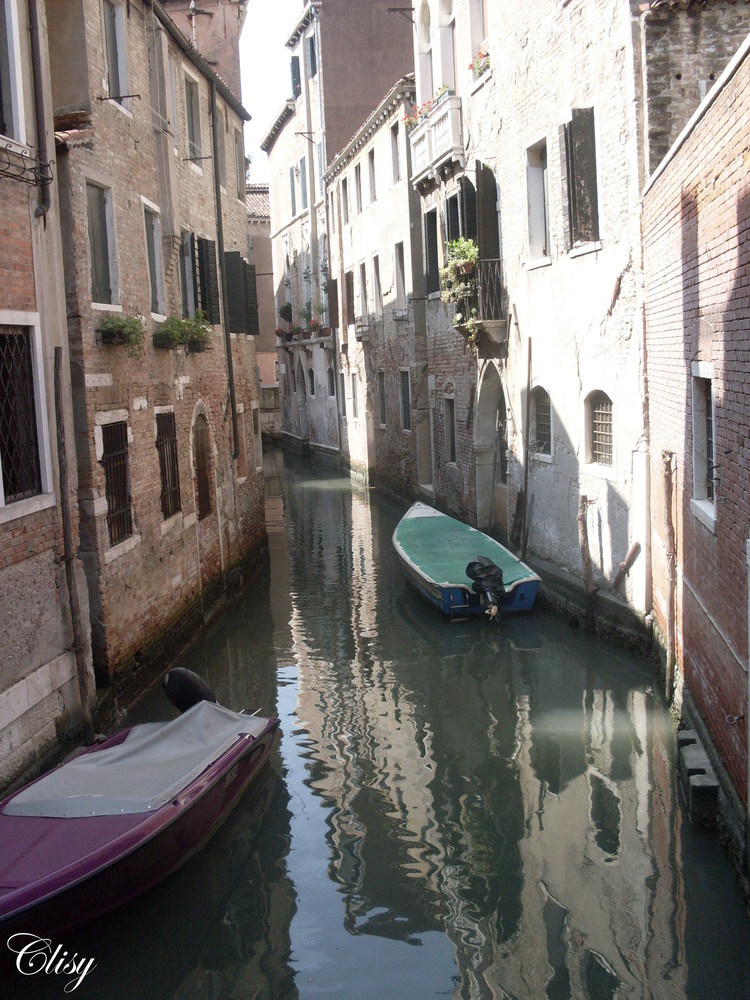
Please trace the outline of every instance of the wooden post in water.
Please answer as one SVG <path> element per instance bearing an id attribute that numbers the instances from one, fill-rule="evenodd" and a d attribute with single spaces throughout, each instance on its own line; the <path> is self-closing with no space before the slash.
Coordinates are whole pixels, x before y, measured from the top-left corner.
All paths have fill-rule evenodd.
<path id="1" fill-rule="evenodd" d="M 68 487 L 65 433 L 62 404 L 61 366 L 62 362 L 62 349 L 57 345 L 54 350 L 54 386 L 56 421 L 57 453 L 58 457 L 61 513 L 63 530 L 64 560 L 70 607 L 73 636 L 73 648 L 75 655 L 78 685 L 86 743 L 90 745 L 94 739 L 93 726 L 88 697 L 88 672 L 84 653 L 85 645 L 75 573 Z"/>
<path id="2" fill-rule="evenodd" d="M 595 591 L 587 528 L 586 513 L 588 502 L 586 495 L 580 495 L 577 519 L 581 550 L 584 587 L 584 608 L 583 621 L 585 630 L 591 632 L 595 631 L 594 599 Z"/>
<path id="3" fill-rule="evenodd" d="M 675 529 L 673 519 L 673 453 L 665 449 L 662 453 L 664 486 L 664 518 L 668 589 L 666 634 L 665 696 L 667 703 L 671 703 L 673 698 L 675 657 L 676 551 Z"/>

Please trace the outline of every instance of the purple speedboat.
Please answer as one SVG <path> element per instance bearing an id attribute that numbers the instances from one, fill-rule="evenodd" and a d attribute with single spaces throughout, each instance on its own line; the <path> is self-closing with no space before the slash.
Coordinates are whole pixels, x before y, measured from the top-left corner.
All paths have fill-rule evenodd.
<path id="1" fill-rule="evenodd" d="M 79 925 L 127 902 L 172 873 L 198 851 L 216 831 L 263 768 L 277 739 L 279 720 L 238 713 L 202 699 L 173 721 L 132 726 L 93 746 L 0 802 L 0 931 L 4 936 L 23 930 L 43 935 Z"/>

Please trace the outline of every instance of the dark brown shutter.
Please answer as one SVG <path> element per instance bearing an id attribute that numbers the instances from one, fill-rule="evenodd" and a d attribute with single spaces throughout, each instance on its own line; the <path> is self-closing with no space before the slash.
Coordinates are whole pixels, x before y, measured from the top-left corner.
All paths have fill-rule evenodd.
<path id="1" fill-rule="evenodd" d="M 237 251 L 225 253 L 225 260 L 227 283 L 228 305 L 228 319 L 230 332 L 239 333 L 247 333 L 244 299 L 244 269 L 241 254 Z"/>
<path id="2" fill-rule="evenodd" d="M 564 126 L 566 162 L 568 187 L 570 235 L 571 245 L 599 240 L 599 231 L 594 108 L 573 109 L 571 122 Z"/>
<path id="3" fill-rule="evenodd" d="M 477 200 L 475 187 L 467 177 L 462 177 L 460 182 L 462 225 L 462 234 L 465 238 L 475 240 L 477 239 Z"/>
<path id="4" fill-rule="evenodd" d="M 425 292 L 429 294 L 439 290 L 438 243 L 437 220 L 437 212 L 433 210 L 426 213 L 424 217 L 425 272 Z"/>
<path id="5" fill-rule="evenodd" d="M 477 160 L 476 165 L 477 193 L 478 243 L 480 258 L 486 260 L 499 259 L 500 251 L 497 208 L 497 187 L 495 177 L 491 168 Z"/>
<path id="6" fill-rule="evenodd" d="M 217 325 L 220 321 L 219 292 L 216 251 L 215 242 L 207 239 L 197 238 L 198 275 L 200 292 L 200 306 L 205 312 L 209 323 Z"/>
<path id="7" fill-rule="evenodd" d="M 446 231 L 447 240 L 450 241 L 457 239 L 460 235 L 459 208 L 459 200 L 457 194 L 447 200 L 446 213 L 447 217 L 446 224 Z"/>
<path id="8" fill-rule="evenodd" d="M 327 291 L 328 300 L 329 318 L 332 329 L 338 329 L 339 325 L 339 307 L 337 279 L 329 279 Z"/>
<path id="9" fill-rule="evenodd" d="M 243 267 L 245 294 L 245 302 L 246 332 L 250 335 L 257 336 L 259 332 L 258 299 L 257 291 L 256 272 L 255 265 L 252 265 L 247 262 L 243 262 Z"/>
<path id="10" fill-rule="evenodd" d="M 292 56 L 291 61 L 291 71 L 292 93 L 294 99 L 296 100 L 301 94 L 301 83 L 300 64 L 298 56 Z"/>
<path id="11" fill-rule="evenodd" d="M 354 276 L 352 270 L 345 273 L 345 288 L 347 325 L 354 325 L 355 321 L 354 300 Z"/>

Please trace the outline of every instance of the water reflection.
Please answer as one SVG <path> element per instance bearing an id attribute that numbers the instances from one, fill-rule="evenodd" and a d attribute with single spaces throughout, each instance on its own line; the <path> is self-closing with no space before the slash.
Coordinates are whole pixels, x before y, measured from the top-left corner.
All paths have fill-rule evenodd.
<path id="1" fill-rule="evenodd" d="M 451 624 L 407 588 L 389 540 L 401 511 L 391 504 L 352 492 L 348 479 L 316 479 L 303 464 L 275 472 L 284 492 L 267 500 L 271 566 L 242 598 L 228 606 L 185 655 L 182 663 L 204 674 L 226 704 L 258 706 L 281 715 L 283 738 L 266 785 L 184 872 L 135 904 L 64 943 L 97 958 L 97 978 L 82 997 L 220 998 L 483 998 L 750 997 L 750 928 L 715 837 L 685 825 L 674 782 L 674 740 L 667 715 L 652 693 L 650 665 L 568 628 L 565 622 L 542 608 L 526 619 Z M 167 710 L 158 691 L 138 708 L 138 717 L 162 717 Z M 19 983 L 18 995 L 41 996 L 39 982 Z M 60 995 L 61 984 L 47 982 L 48 995 Z"/>

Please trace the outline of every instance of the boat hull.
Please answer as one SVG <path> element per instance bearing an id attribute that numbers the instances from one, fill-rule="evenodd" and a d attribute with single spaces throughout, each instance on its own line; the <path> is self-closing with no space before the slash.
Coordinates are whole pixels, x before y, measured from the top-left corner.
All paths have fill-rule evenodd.
<path id="1" fill-rule="evenodd" d="M 443 614 L 453 619 L 487 614 L 488 601 L 473 590 L 471 581 L 466 573 L 466 565 L 479 554 L 485 555 L 502 568 L 505 576 L 504 592 L 498 595 L 498 610 L 502 613 L 518 613 L 532 610 L 541 580 L 532 570 L 496 541 L 476 530 L 434 510 L 418 502 L 412 506 L 396 528 L 393 538 L 394 547 L 409 584 Z M 435 549 L 448 548 L 449 557 L 435 558 Z M 419 526 L 419 533 L 412 530 L 415 524 Z"/>
<path id="2" fill-rule="evenodd" d="M 269 719 L 265 729 L 258 737 L 242 737 L 174 798 L 153 813 L 110 817 L 94 816 L 52 821 L 37 816 L 0 816 L 3 835 L 31 839 L 44 832 L 44 825 L 53 822 L 67 825 L 64 836 L 80 845 L 80 857 L 48 877 L 19 886 L 0 885 L 0 931 L 5 941 L 13 933 L 24 931 L 46 936 L 90 921 L 142 894 L 181 867 L 206 844 L 259 776 L 278 738 L 278 719 Z"/>

